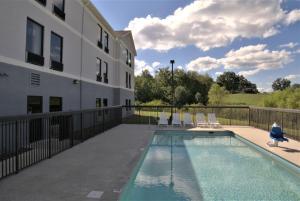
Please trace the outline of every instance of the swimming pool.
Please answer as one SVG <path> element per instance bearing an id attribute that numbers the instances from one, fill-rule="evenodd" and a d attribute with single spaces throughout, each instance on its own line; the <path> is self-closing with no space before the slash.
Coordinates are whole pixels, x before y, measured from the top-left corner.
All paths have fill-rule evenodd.
<path id="1" fill-rule="evenodd" d="M 250 143 L 230 132 L 216 132 L 212 133 L 206 132 L 172 131 L 157 131 L 143 157 L 138 165 L 121 195 L 120 201 L 180 201 L 221 200 L 300 200 L 300 173 L 299 168 L 290 164 L 285 164 L 282 159 L 271 156 Z"/>

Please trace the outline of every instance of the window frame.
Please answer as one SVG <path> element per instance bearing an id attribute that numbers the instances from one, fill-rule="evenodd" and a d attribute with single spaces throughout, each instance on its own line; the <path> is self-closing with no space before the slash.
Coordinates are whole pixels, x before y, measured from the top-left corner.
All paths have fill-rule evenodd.
<path id="1" fill-rule="evenodd" d="M 103 77 L 104 83 L 107 83 L 108 85 L 108 62 L 104 61 L 103 61 L 105 65 L 105 74 L 103 71 Z"/>
<path id="2" fill-rule="evenodd" d="M 109 53 L 109 35 L 107 31 L 104 31 L 104 33 L 105 37 L 104 35 L 105 41 L 105 45 L 104 49 L 106 53 Z"/>
<path id="3" fill-rule="evenodd" d="M 50 60 L 53 61 L 58 62 L 62 64 L 63 62 L 63 37 L 53 31 L 51 31 L 50 46 Z M 52 35 L 53 35 L 59 38 L 60 40 L 61 38 L 60 51 L 61 49 L 60 54 L 60 61 L 53 60 L 51 56 L 52 50 Z"/>
<path id="4" fill-rule="evenodd" d="M 103 47 L 103 29 L 101 25 L 99 23 L 98 25 L 99 31 L 98 46 L 101 50 Z"/>
<path id="5" fill-rule="evenodd" d="M 49 99 L 49 112 L 59 112 L 63 111 L 63 97 L 54 96 L 50 96 Z M 55 98 L 59 99 L 60 110 L 52 111 L 51 108 L 51 99 L 54 98 L 55 100 Z"/>
<path id="6" fill-rule="evenodd" d="M 43 57 L 44 55 L 44 41 L 45 29 L 43 25 L 34 20 L 29 17 L 27 17 L 26 26 L 26 41 L 25 52 L 29 52 L 33 54 L 35 54 L 35 53 L 28 51 L 27 37 L 28 35 L 28 21 L 29 21 L 34 24 L 39 25 L 37 26 L 41 27 L 42 32 L 41 41 L 42 39 L 41 44 L 41 54 L 37 54 L 38 56 Z"/>
<path id="7" fill-rule="evenodd" d="M 96 57 L 96 63 L 98 68 L 98 72 L 96 76 L 96 81 L 101 82 L 102 82 L 102 59 L 101 59 L 98 57 Z M 99 60 L 99 65 L 98 63 Z"/>

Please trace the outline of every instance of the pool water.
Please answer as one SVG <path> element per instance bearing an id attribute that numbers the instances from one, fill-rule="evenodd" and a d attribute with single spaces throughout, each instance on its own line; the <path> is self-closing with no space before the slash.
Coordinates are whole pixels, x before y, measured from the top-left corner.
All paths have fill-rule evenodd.
<path id="1" fill-rule="evenodd" d="M 300 178 L 299 171 L 289 168 L 282 163 L 240 140 L 231 133 L 227 132 L 219 132 L 213 133 L 203 132 L 161 131 L 156 133 L 147 151 L 129 182 L 125 188 L 121 196 L 121 201 L 186 201 L 219 200 L 300 200 Z"/>

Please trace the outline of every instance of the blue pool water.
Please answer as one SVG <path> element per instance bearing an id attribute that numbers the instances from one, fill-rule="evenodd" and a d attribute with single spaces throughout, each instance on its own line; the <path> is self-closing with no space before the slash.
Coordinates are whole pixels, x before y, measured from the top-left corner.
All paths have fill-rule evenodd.
<path id="1" fill-rule="evenodd" d="M 223 132 L 218 132 L 213 134 L 205 132 L 159 131 L 154 137 L 151 144 L 132 177 L 121 195 L 121 201 L 186 201 L 219 200 L 300 200 L 300 177 L 298 169 L 293 169 L 288 167 L 284 164 L 240 140 L 231 133 Z"/>

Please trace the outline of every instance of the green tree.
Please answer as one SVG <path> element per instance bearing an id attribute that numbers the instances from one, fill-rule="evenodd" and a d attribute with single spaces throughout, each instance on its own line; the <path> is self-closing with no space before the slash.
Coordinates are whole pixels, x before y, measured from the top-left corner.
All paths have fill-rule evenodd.
<path id="1" fill-rule="evenodd" d="M 228 93 L 225 88 L 220 86 L 221 85 L 215 84 L 213 84 L 210 89 L 208 95 L 209 99 L 209 103 L 212 105 L 219 105 L 223 103 L 224 101 L 224 99 Z"/>
<path id="2" fill-rule="evenodd" d="M 216 81 L 220 86 L 225 87 L 225 89 L 231 93 L 258 93 L 257 86 L 248 80 L 242 75 L 238 75 L 233 72 L 224 72 L 222 75 L 218 76 L 217 80 Z"/>
<path id="3" fill-rule="evenodd" d="M 273 82 L 272 87 L 274 91 L 283 90 L 290 87 L 291 83 L 291 81 L 287 79 L 283 78 L 278 78 Z"/>
<path id="4" fill-rule="evenodd" d="M 154 98 L 153 90 L 154 86 L 154 79 L 153 77 L 148 70 L 144 70 L 141 75 L 136 77 L 135 80 L 135 99 L 140 102 L 148 102 L 153 100 Z"/>
<path id="5" fill-rule="evenodd" d="M 203 104 L 203 99 L 201 93 L 197 92 L 195 95 L 195 99 L 197 104 Z"/>
<path id="6" fill-rule="evenodd" d="M 189 95 L 188 93 L 189 93 L 186 89 L 186 88 L 182 86 L 178 86 L 177 88 L 176 86 L 175 93 L 175 105 L 180 107 L 186 104 L 187 103 L 187 99 Z"/>

